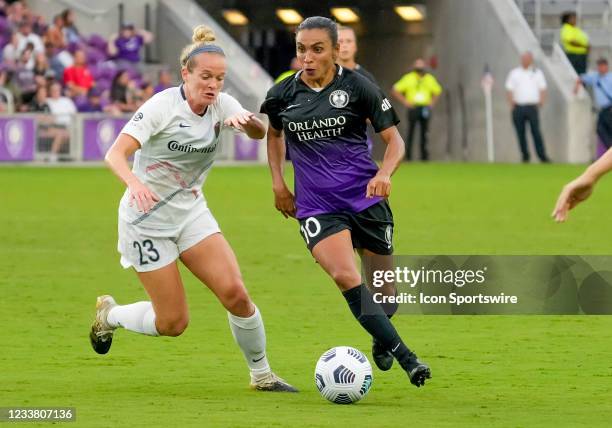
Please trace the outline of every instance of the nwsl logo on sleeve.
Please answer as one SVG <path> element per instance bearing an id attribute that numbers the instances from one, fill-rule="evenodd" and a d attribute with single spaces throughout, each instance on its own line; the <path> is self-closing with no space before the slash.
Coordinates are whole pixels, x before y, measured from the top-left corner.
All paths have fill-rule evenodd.
<path id="1" fill-rule="evenodd" d="M 137 122 L 141 120 L 144 116 L 142 112 L 139 112 L 134 115 L 132 120 L 135 122 Z"/>
<path id="2" fill-rule="evenodd" d="M 347 92 L 343 90 L 335 90 L 330 94 L 329 101 L 332 106 L 338 108 L 342 108 L 346 106 L 348 104 L 349 100 L 349 96 Z"/>

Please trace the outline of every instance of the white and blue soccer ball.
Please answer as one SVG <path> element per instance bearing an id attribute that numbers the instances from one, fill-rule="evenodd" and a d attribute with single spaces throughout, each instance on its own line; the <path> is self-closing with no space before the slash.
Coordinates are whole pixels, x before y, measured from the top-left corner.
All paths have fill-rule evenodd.
<path id="1" fill-rule="evenodd" d="M 322 354 L 317 363 L 315 370 L 315 380 L 317 388 L 323 397 L 332 402 L 339 404 L 349 404 L 357 402 L 363 398 L 369 391 L 373 380 L 372 367 L 366 356 L 361 352 L 355 348 L 343 346 L 333 348 Z"/>

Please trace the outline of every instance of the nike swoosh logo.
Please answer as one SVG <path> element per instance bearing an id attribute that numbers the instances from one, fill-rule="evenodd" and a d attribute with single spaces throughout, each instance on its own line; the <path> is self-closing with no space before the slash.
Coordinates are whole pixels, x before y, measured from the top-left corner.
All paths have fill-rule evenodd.
<path id="1" fill-rule="evenodd" d="M 179 123 L 179 127 L 184 128 L 190 127 L 190 125 L 184 125 L 183 123 Z"/>
<path id="2" fill-rule="evenodd" d="M 296 107 L 298 107 L 302 104 L 296 104 L 294 105 L 290 105 L 284 110 L 288 110 Z"/>
<path id="3" fill-rule="evenodd" d="M 399 348 L 400 344 L 399 342 L 391 351 L 392 352 L 394 352 Z"/>
<path id="4" fill-rule="evenodd" d="M 260 358 L 258 359 L 252 359 L 253 362 L 258 362 L 264 359 L 265 357 L 265 355 Z"/>

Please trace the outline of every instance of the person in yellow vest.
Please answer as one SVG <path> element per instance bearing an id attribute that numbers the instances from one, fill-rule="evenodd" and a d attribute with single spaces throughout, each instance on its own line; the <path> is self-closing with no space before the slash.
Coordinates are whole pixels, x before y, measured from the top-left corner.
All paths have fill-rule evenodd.
<path id="1" fill-rule="evenodd" d="M 275 80 L 275 84 L 280 82 L 288 77 L 293 75 L 298 71 L 301 69 L 301 65 L 296 57 L 294 57 L 291 62 L 290 65 L 290 70 L 288 70 L 279 75 Z"/>
<path id="2" fill-rule="evenodd" d="M 569 11 L 562 14 L 561 19 L 562 27 L 560 33 L 560 37 L 563 49 L 576 72 L 579 75 L 586 73 L 587 69 L 588 56 L 590 49 L 589 37 L 585 32 L 576 25 L 577 21 L 577 13 Z"/>
<path id="3" fill-rule="evenodd" d="M 429 154 L 427 148 L 429 122 L 432 114 L 432 110 L 442 92 L 442 88 L 434 76 L 426 71 L 426 62 L 422 59 L 417 59 L 414 64 L 413 71 L 404 75 L 393 87 L 392 91 L 392 95 L 404 105 L 408 110 L 408 123 L 409 121 L 408 134 L 406 140 L 406 157 L 409 161 L 412 157 L 412 145 L 414 132 L 417 124 L 420 124 L 421 140 L 421 158 L 424 162 L 429 160 Z"/>

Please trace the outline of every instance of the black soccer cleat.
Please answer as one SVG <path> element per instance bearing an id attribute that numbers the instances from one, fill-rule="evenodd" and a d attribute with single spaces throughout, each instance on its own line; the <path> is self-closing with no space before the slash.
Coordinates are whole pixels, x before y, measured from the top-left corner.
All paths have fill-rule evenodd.
<path id="1" fill-rule="evenodd" d="M 407 372 L 410 382 L 418 388 L 425 385 L 425 380 L 431 378 L 431 371 L 428 365 L 420 361 L 415 357 L 411 362 L 411 364 Z"/>
<path id="2" fill-rule="evenodd" d="M 300 391 L 275 374 L 271 372 L 265 377 L 257 381 L 253 381 L 250 387 L 258 391 L 279 392 L 288 392 L 295 393 Z"/>
<path id="3" fill-rule="evenodd" d="M 392 354 L 385 348 L 373 337 L 372 352 L 373 360 L 378 368 L 382 371 L 386 371 L 390 370 L 393 364 L 394 358 Z"/>
<path id="4" fill-rule="evenodd" d="M 108 312 L 117 304 L 111 296 L 105 295 L 97 297 L 96 308 L 96 315 L 90 331 L 89 337 L 91 345 L 95 352 L 99 354 L 106 354 L 110 349 L 115 328 L 109 325 L 107 320 Z"/>
<path id="5" fill-rule="evenodd" d="M 91 345 L 94 351 L 99 354 L 105 354 L 109 351 L 112 344 L 112 334 L 105 336 L 107 337 L 97 336 L 93 329 L 92 330 L 89 335 Z"/>

